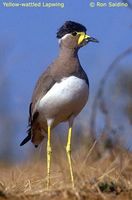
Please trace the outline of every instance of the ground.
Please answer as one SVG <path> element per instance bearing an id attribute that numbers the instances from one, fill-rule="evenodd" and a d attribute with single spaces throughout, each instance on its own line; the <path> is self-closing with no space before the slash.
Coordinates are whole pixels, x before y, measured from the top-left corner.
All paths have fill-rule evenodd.
<path id="1" fill-rule="evenodd" d="M 93 147 L 86 153 L 83 152 L 79 153 L 80 150 L 73 152 L 73 164 L 75 180 L 75 186 L 74 190 L 71 186 L 68 166 L 66 158 L 64 155 L 54 156 L 54 159 L 52 161 L 51 182 L 51 186 L 49 190 L 46 189 L 46 160 L 41 161 L 37 158 L 25 164 L 9 166 L 1 163 L 0 168 L 0 200 L 26 200 L 24 199 L 33 200 L 52 200 L 91 200 L 132 200 L 132 153 L 128 152 L 125 150 L 112 151 L 107 151 L 100 157 L 93 159 Z"/>

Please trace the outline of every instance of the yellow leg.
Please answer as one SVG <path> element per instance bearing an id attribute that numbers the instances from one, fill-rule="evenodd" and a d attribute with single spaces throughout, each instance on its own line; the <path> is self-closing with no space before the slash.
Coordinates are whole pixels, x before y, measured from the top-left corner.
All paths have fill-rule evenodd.
<path id="1" fill-rule="evenodd" d="M 71 141 L 72 131 L 72 127 L 70 127 L 68 131 L 68 138 L 67 142 L 66 149 L 68 160 L 70 171 L 70 173 L 72 185 L 74 188 L 74 179 L 72 166 L 71 155 Z"/>
<path id="2" fill-rule="evenodd" d="M 51 155 L 52 151 L 51 146 L 51 128 L 52 127 L 48 126 L 48 133 L 47 148 L 47 188 L 49 188 L 50 184 L 50 173 L 51 159 Z"/>

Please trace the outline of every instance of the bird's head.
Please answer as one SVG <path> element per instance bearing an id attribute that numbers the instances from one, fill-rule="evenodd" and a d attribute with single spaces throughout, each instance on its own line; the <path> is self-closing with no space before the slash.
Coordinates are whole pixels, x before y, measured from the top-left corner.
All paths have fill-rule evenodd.
<path id="1" fill-rule="evenodd" d="M 64 46 L 71 49 L 78 49 L 84 46 L 90 42 L 98 42 L 98 40 L 86 34 L 87 29 L 83 25 L 76 22 L 70 21 L 66 21 L 59 29 L 57 33 L 57 38 L 59 39 L 59 43 Z"/>

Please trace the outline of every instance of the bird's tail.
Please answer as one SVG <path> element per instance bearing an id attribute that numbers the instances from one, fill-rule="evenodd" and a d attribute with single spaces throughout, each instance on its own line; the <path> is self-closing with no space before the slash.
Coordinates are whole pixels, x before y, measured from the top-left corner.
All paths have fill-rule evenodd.
<path id="1" fill-rule="evenodd" d="M 20 146 L 22 146 L 28 142 L 31 138 L 31 135 L 29 135 L 21 142 Z"/>

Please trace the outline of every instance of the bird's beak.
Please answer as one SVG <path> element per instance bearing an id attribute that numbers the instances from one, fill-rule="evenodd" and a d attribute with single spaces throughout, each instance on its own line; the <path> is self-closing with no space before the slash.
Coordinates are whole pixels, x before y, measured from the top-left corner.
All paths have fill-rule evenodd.
<path id="1" fill-rule="evenodd" d="M 90 42 L 94 42 L 98 43 L 99 41 L 96 39 L 92 37 L 91 37 L 83 32 L 81 32 L 77 33 L 81 35 L 80 36 L 78 40 L 78 45 L 80 45 L 84 40 L 86 43 Z"/>
<path id="2" fill-rule="evenodd" d="M 98 43 L 100 42 L 96 39 L 87 35 L 85 35 L 85 41 L 90 42 L 94 42 Z"/>

